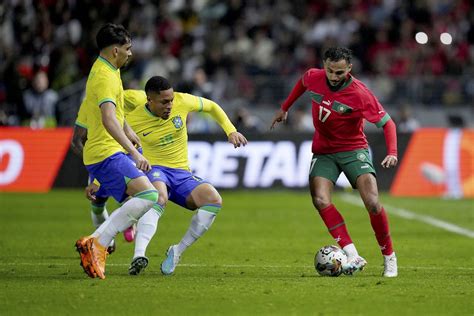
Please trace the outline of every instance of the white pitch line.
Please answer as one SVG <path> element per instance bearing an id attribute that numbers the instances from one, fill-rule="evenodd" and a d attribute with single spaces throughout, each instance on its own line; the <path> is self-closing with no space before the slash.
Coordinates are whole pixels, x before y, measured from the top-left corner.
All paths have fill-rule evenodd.
<path id="1" fill-rule="evenodd" d="M 391 214 L 398 216 L 402 218 L 411 220 L 415 220 L 426 223 L 439 228 L 464 236 L 471 238 L 474 238 L 474 231 L 456 225 L 427 215 L 421 215 L 408 210 L 388 205 L 384 203 L 384 208 Z M 363 203 L 361 199 L 348 194 L 344 194 L 340 197 L 346 202 L 355 205 L 364 207 Z"/>
<path id="2" fill-rule="evenodd" d="M 204 264 L 189 263 L 187 264 L 179 264 L 178 266 L 182 267 L 193 268 L 207 268 L 211 267 L 222 268 L 231 268 L 235 269 L 250 268 L 271 269 L 275 269 L 296 268 L 298 269 L 313 268 L 311 265 L 270 265 L 232 264 L 220 264 L 222 265 Z M 0 266 L 53 266 L 51 267 L 58 266 L 69 266 L 76 265 L 76 263 L 67 264 L 65 263 L 53 263 L 55 262 L 48 263 L 16 262 L 5 262 L 0 264 Z M 399 266 L 398 269 L 407 269 L 430 270 L 446 270 L 446 267 L 428 266 Z M 128 267 L 130 263 L 108 263 L 107 266 L 113 266 Z M 474 267 L 459 267 L 451 267 L 448 269 L 459 270 L 474 270 Z"/>

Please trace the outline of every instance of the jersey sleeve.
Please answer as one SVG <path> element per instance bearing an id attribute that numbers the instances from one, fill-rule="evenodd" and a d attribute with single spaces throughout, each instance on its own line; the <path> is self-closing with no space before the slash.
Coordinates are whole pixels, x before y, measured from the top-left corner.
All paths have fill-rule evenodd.
<path id="1" fill-rule="evenodd" d="M 120 95 L 121 83 L 108 77 L 101 80 L 96 80 L 93 89 L 96 95 L 97 101 L 97 106 L 101 106 L 102 104 L 107 102 L 111 102 L 117 105 Z"/>
<path id="2" fill-rule="evenodd" d="M 75 123 L 75 125 L 77 125 L 86 129 L 87 129 L 87 124 L 85 112 L 84 107 L 81 103 L 81 105 L 79 108 L 78 114 Z"/>
<path id="3" fill-rule="evenodd" d="M 200 97 L 199 96 L 199 100 L 203 107 L 203 112 L 209 113 L 213 118 L 220 126 L 223 129 L 227 136 L 231 133 L 237 131 L 237 130 L 228 117 L 222 108 L 216 103 L 210 100 Z"/>
<path id="4" fill-rule="evenodd" d="M 362 93 L 363 103 L 364 104 L 363 111 L 363 117 L 368 121 L 374 124 L 379 128 L 384 126 L 386 122 L 390 120 L 390 116 L 385 110 L 376 97 L 366 87 Z"/>
<path id="5" fill-rule="evenodd" d="M 124 108 L 125 114 L 132 112 L 136 107 L 145 104 L 147 101 L 146 92 L 142 90 L 138 90 L 128 89 L 124 91 Z"/>

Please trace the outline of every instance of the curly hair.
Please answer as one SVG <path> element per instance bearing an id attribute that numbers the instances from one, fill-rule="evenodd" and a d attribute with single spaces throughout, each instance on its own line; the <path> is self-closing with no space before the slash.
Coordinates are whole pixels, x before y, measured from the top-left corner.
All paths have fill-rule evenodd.
<path id="1" fill-rule="evenodd" d="M 351 64 L 352 56 L 352 52 L 350 49 L 343 47 L 332 47 L 327 49 L 324 53 L 323 57 L 325 62 L 327 60 L 331 61 L 336 62 L 343 59 L 349 64 Z"/>

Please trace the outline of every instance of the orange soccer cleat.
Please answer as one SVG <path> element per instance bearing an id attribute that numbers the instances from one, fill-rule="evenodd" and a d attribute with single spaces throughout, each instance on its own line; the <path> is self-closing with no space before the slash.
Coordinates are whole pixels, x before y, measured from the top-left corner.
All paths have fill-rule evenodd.
<path id="1" fill-rule="evenodd" d="M 80 265 L 83 267 L 84 271 L 89 277 L 94 278 L 96 277 L 96 274 L 92 267 L 90 253 L 86 251 L 87 247 L 86 248 L 86 243 L 89 238 L 90 237 L 82 237 L 81 239 L 77 240 L 75 245 L 77 250 L 80 255 L 81 259 L 81 261 Z"/>
<path id="2" fill-rule="evenodd" d="M 81 265 L 90 278 L 94 278 L 97 276 L 102 279 L 105 279 L 105 265 L 107 253 L 107 248 L 100 245 L 97 239 L 93 237 L 83 237 L 76 242 L 76 246 L 77 250 L 80 254 L 81 258 Z"/>

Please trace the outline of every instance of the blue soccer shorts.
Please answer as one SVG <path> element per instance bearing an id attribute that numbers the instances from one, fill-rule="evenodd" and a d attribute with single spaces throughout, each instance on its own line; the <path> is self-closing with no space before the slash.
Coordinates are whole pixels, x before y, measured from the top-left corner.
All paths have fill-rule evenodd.
<path id="1" fill-rule="evenodd" d="M 128 181 L 137 178 L 141 176 L 145 176 L 144 172 L 138 169 L 133 161 L 122 152 L 119 152 L 98 163 L 85 166 L 89 172 L 90 177 L 97 179 L 99 182 L 101 191 L 98 196 L 106 197 L 107 196 L 112 196 L 117 202 L 122 203 L 128 197 L 126 193 Z"/>
<path id="2" fill-rule="evenodd" d="M 186 170 L 155 165 L 147 174 L 148 179 L 152 182 L 160 181 L 166 184 L 168 191 L 169 200 L 185 208 L 190 209 L 186 204 L 186 199 L 197 186 L 204 183 L 210 183 L 194 175 L 191 172 Z"/>

